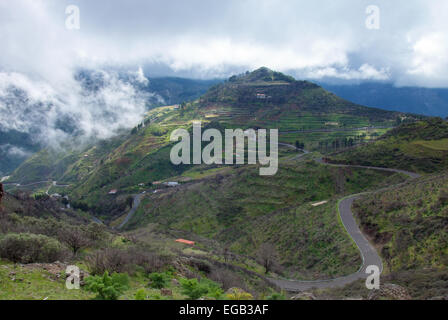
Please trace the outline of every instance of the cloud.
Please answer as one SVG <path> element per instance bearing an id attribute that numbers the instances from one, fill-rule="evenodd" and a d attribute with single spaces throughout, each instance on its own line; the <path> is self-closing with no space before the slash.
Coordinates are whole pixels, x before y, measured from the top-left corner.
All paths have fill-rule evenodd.
<path id="1" fill-rule="evenodd" d="M 6 153 L 9 156 L 19 158 L 23 158 L 23 159 L 28 157 L 31 156 L 32 153 L 22 148 L 9 144 L 3 144 L 5 145 L 0 145 L 0 152 Z"/>
<path id="2" fill-rule="evenodd" d="M 382 81 L 389 80 L 390 78 L 389 70 L 385 68 L 379 70 L 372 66 L 368 64 L 363 64 L 356 70 L 345 67 L 341 68 L 330 67 L 311 69 L 303 74 L 307 78 L 312 79 L 333 78 L 347 80 L 373 80 Z"/>
<path id="3" fill-rule="evenodd" d="M 375 1 L 380 10 L 380 30 L 370 30 L 365 28 L 366 8 L 371 1 L 329 0 L 306 1 L 292 0 L 250 0 L 206 1 L 196 0 L 148 1 L 32 0 L 0 1 L 0 128 L 29 133 L 37 142 L 58 145 L 74 137 L 87 140 L 92 137 L 107 138 L 126 128 L 130 128 L 140 121 L 148 99 L 160 99 L 142 88 L 149 84 L 145 75 L 163 74 L 208 78 L 222 77 L 263 66 L 292 74 L 299 78 L 370 81 L 376 80 L 393 82 L 398 85 L 416 85 L 428 87 L 448 87 L 448 21 L 446 17 L 448 4 L 445 0 Z M 74 4 L 80 8 L 80 30 L 69 30 L 65 28 L 66 6 Z M 90 70 L 89 74 L 103 85 L 92 91 L 79 76 L 79 70 Z"/>
<path id="4" fill-rule="evenodd" d="M 373 3 L 365 0 L 357 1 L 341 0 L 336 3 L 330 0 L 307 1 L 289 0 L 253 0 L 203 1 L 199 0 L 145 1 L 93 1 L 20 0 L 12 2 L 0 1 L 0 19 L 2 51 L 0 66 L 5 71 L 20 72 L 43 78 L 52 85 L 69 81 L 76 67 L 93 68 L 108 66 L 142 66 L 142 70 L 150 71 L 162 65 L 175 74 L 199 77 L 222 77 L 238 72 L 265 66 L 299 75 L 324 76 L 331 74 L 342 79 L 377 80 L 387 79 L 398 84 L 417 84 L 423 86 L 448 86 L 448 65 L 444 57 L 448 56 L 445 32 L 448 28 L 445 14 L 448 10 L 448 5 L 445 0 L 375 1 L 380 10 L 381 25 L 379 30 L 369 30 L 365 28 L 366 7 Z M 81 29 L 73 32 L 65 28 L 65 7 L 70 4 L 79 5 Z"/>
<path id="5" fill-rule="evenodd" d="M 117 134 L 120 130 L 131 128 L 140 122 L 146 109 L 146 103 L 157 96 L 144 90 L 139 90 L 134 84 L 147 84 L 148 81 L 140 69 L 134 73 L 129 73 L 125 80 L 118 72 L 100 70 L 90 71 L 84 70 L 77 73 L 76 80 L 71 81 L 70 87 L 64 86 L 55 87 L 46 82 L 34 80 L 22 74 L 0 72 L 0 114 L 8 116 L 0 118 L 0 128 L 4 131 L 13 130 L 29 134 L 34 143 L 55 147 L 60 147 L 72 142 L 71 146 L 93 139 L 105 139 Z"/>

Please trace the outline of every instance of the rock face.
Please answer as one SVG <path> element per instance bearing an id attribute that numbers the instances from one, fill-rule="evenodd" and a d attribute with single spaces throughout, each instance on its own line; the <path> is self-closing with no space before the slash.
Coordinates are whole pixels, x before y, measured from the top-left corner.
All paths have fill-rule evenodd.
<path id="1" fill-rule="evenodd" d="M 314 294 L 307 292 L 301 292 L 291 297 L 291 300 L 317 300 L 316 296 L 314 296 Z"/>
<path id="2" fill-rule="evenodd" d="M 406 288 L 403 287 L 395 284 L 386 283 L 386 284 L 381 285 L 379 290 L 374 290 L 369 294 L 368 299 L 369 300 L 411 300 L 412 298 L 409 294 Z"/>

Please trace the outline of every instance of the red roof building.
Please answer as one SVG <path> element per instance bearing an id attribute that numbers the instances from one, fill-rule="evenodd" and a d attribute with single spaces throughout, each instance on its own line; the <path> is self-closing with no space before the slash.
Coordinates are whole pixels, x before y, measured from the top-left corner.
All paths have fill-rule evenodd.
<path id="1" fill-rule="evenodd" d="M 193 241 L 191 241 L 183 239 L 177 239 L 176 242 L 183 243 L 189 245 L 193 245 L 196 243 Z"/>

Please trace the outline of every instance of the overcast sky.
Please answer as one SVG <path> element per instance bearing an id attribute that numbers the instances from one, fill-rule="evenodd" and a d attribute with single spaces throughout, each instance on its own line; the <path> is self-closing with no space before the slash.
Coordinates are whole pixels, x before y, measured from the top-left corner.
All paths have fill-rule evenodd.
<path id="1" fill-rule="evenodd" d="M 146 76 L 177 75 L 204 78 L 221 77 L 264 66 L 291 74 L 298 78 L 319 79 L 332 78 L 346 80 L 377 80 L 390 81 L 398 85 L 414 85 L 430 87 L 448 87 L 448 0 L 337 0 L 218 0 L 121 0 L 45 0 L 0 0 L 0 71 L 25 73 L 56 84 L 65 81 L 76 67 L 101 67 L 108 66 L 130 68 L 143 67 Z M 80 30 L 68 30 L 65 23 L 68 16 L 65 12 L 67 5 L 78 5 L 80 12 Z M 377 5 L 380 10 L 380 28 L 376 31 L 365 27 L 367 5 Z"/>

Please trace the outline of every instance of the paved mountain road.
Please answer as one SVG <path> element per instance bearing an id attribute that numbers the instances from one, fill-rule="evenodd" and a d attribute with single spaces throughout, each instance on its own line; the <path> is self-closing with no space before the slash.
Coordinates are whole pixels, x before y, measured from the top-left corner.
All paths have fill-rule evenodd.
<path id="1" fill-rule="evenodd" d="M 117 228 L 118 229 L 122 229 L 128 222 L 132 217 L 134 215 L 140 204 L 142 196 L 145 194 L 141 193 L 136 195 L 135 195 L 133 199 L 133 204 L 131 209 L 123 221 Z"/>
<path id="2" fill-rule="evenodd" d="M 355 199 L 359 198 L 362 194 L 356 194 L 344 198 L 339 201 L 338 206 L 339 214 L 343 225 L 347 232 L 358 248 L 362 257 L 362 264 L 359 270 L 355 273 L 342 277 L 326 280 L 306 281 L 282 279 L 269 279 L 281 289 L 292 292 L 297 292 L 314 288 L 331 288 L 344 286 L 360 279 L 365 279 L 369 276 L 366 273 L 366 268 L 372 265 L 377 266 L 382 273 L 383 265 L 380 257 L 375 248 L 373 247 L 362 233 L 354 218 L 351 208 Z M 412 179 L 417 178 L 421 175 L 412 172 L 396 169 L 384 168 L 368 166 L 331 164 L 325 163 L 321 158 L 316 161 L 322 164 L 340 167 L 351 167 L 385 171 L 405 174 Z M 287 145 L 293 148 L 299 149 L 292 145 Z"/>

